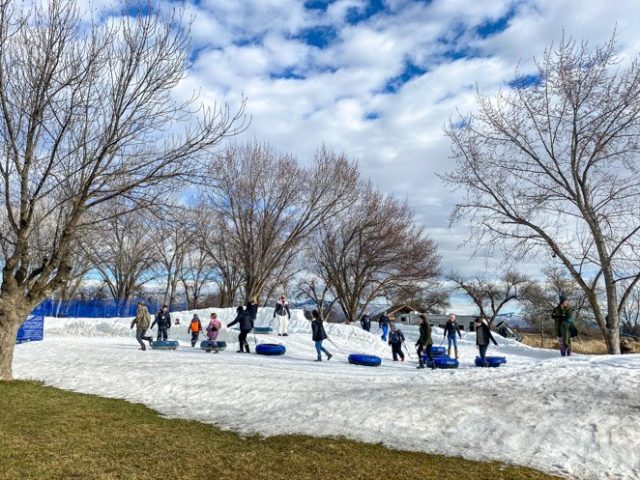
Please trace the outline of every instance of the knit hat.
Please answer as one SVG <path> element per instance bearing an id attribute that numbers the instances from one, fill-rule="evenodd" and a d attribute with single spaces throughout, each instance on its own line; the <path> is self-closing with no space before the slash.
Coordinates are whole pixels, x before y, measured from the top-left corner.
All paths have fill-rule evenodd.
<path id="1" fill-rule="evenodd" d="M 559 297 L 559 301 L 561 304 L 568 300 L 566 295 L 562 294 L 560 294 Z"/>

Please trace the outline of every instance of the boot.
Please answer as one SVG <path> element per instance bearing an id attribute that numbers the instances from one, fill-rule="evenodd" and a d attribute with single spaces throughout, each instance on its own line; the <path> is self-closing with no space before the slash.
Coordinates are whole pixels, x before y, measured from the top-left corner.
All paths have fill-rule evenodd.
<path id="1" fill-rule="evenodd" d="M 319 357 L 314 361 L 317 362 L 321 362 L 322 360 L 321 356 L 317 356 Z"/>
<path id="2" fill-rule="evenodd" d="M 244 346 L 245 348 L 245 353 L 249 354 L 250 352 L 249 344 L 247 343 L 246 342 Z"/>
<path id="3" fill-rule="evenodd" d="M 146 351 L 146 347 L 143 345 L 145 344 L 143 344 L 140 349 L 140 350 L 145 351 Z"/>
<path id="4" fill-rule="evenodd" d="M 333 355 L 329 353 L 327 353 L 327 360 L 330 360 L 331 359 Z"/>

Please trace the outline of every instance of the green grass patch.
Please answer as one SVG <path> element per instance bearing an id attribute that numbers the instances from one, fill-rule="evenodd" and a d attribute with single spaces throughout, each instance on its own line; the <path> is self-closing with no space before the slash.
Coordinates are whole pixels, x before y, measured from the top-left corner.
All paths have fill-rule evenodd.
<path id="1" fill-rule="evenodd" d="M 49 388 L 33 382 L 0 382 L 0 479 L 231 479 L 235 480 L 284 479 L 411 479 L 472 480 L 483 479 L 536 480 L 556 478 L 533 470 L 491 462 L 475 462 L 462 459 L 391 450 L 380 445 L 360 443 L 340 438 L 319 438 L 295 435 L 268 437 L 253 436 L 245 437 L 194 421 L 166 419 L 143 405 Z"/>

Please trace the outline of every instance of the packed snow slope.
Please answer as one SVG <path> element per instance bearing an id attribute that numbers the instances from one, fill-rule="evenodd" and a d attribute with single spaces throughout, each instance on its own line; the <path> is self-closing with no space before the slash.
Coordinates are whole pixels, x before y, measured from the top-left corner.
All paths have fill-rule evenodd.
<path id="1" fill-rule="evenodd" d="M 404 363 L 391 362 L 390 349 L 376 334 L 368 334 L 356 326 L 325 325 L 332 343 L 324 344 L 336 356 L 329 362 L 316 363 L 310 325 L 299 310 L 293 313 L 288 338 L 262 334 L 255 337 L 259 343 L 284 343 L 288 350 L 284 357 L 268 357 L 235 353 L 237 331 L 225 329 L 219 338 L 231 342 L 227 351 L 216 354 L 190 348 L 187 327 L 193 312 L 177 313 L 182 325 L 171 329 L 170 338 L 181 340 L 178 351 L 139 351 L 129 324 L 131 319 L 46 319 L 45 341 L 17 346 L 14 371 L 17 378 L 39 380 L 56 387 L 143 403 L 167 416 L 198 420 L 241 432 L 269 435 L 295 433 L 322 436 L 343 436 L 367 442 L 382 442 L 390 447 L 483 460 L 497 460 L 534 467 L 552 473 L 583 479 L 639 479 L 640 471 L 640 356 L 577 356 L 561 359 L 557 351 L 535 349 L 498 337 L 499 348 L 491 347 L 489 353 L 507 356 L 508 364 L 495 370 L 472 367 L 476 353 L 474 333 L 464 334 L 461 343 L 461 367 L 456 370 L 418 370 L 413 345 L 418 336 L 416 327 L 403 327 L 413 356 Z M 381 355 L 384 363 L 380 368 L 349 366 L 346 355 L 354 352 Z M 268 325 L 274 310 L 261 308 L 257 325 Z M 234 318 L 234 310 L 216 310 L 225 325 Z M 210 310 L 197 311 L 205 326 Z M 442 330 L 434 328 L 436 344 L 442 339 Z M 253 351 L 254 335 L 249 336 Z"/>

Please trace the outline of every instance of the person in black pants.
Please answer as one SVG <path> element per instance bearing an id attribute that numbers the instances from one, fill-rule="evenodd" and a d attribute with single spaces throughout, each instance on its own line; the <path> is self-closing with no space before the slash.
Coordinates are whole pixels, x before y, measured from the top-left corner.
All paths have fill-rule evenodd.
<path id="1" fill-rule="evenodd" d="M 371 328 L 371 318 L 368 313 L 369 312 L 365 312 L 362 316 L 360 320 L 360 324 L 361 324 L 363 330 L 370 332 Z"/>
<path id="2" fill-rule="evenodd" d="M 168 337 L 168 331 L 171 327 L 171 317 L 168 311 L 168 306 L 163 304 L 162 309 L 158 311 L 150 328 L 152 329 L 157 324 L 158 326 L 157 341 L 166 341 Z"/>
<path id="3" fill-rule="evenodd" d="M 402 351 L 402 343 L 405 339 L 403 332 L 395 326 L 392 322 L 390 325 L 389 344 L 392 348 L 393 361 L 397 361 L 399 356 L 403 363 L 405 359 L 404 354 Z"/>
<path id="4" fill-rule="evenodd" d="M 489 365 L 486 359 L 486 354 L 490 340 L 496 346 L 498 345 L 491 333 L 488 322 L 485 318 L 480 317 L 476 317 L 474 324 L 475 324 L 476 336 L 476 343 L 479 349 L 480 358 L 481 358 L 483 367 L 488 367 Z"/>
<path id="5" fill-rule="evenodd" d="M 416 343 L 418 359 L 419 359 L 419 365 L 417 368 L 421 369 L 425 368 L 422 352 L 425 351 L 428 359 L 428 366 L 435 370 L 435 365 L 432 353 L 432 329 L 425 315 L 419 315 L 419 325 L 420 335 L 417 343 Z"/>
<path id="6" fill-rule="evenodd" d="M 238 339 L 239 345 L 239 349 L 236 353 L 250 353 L 249 345 L 246 339 L 248 334 L 254 327 L 253 319 L 251 317 L 251 313 L 247 310 L 243 309 L 240 305 L 237 309 L 237 314 L 236 318 L 232 322 L 227 325 L 227 328 L 239 323 L 240 329 L 240 333 Z"/>

